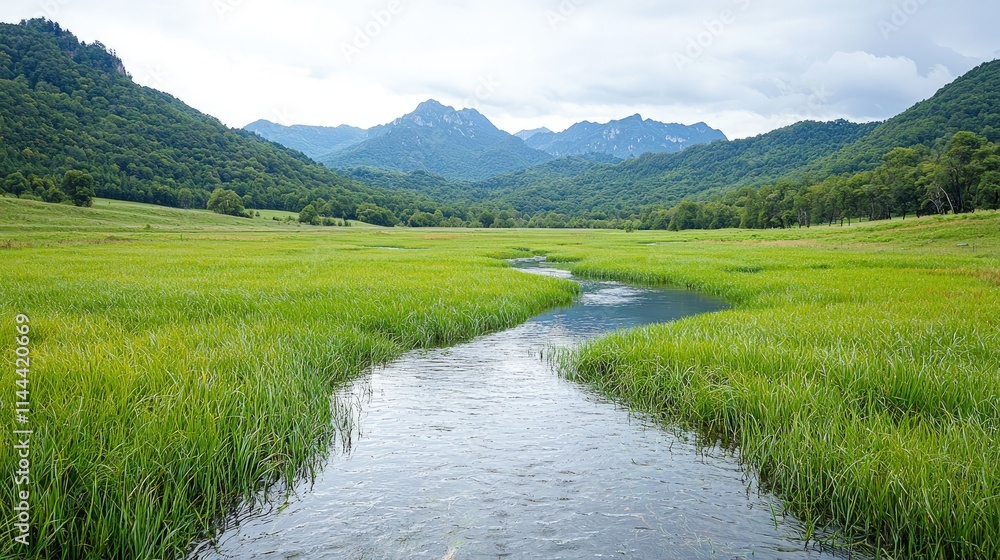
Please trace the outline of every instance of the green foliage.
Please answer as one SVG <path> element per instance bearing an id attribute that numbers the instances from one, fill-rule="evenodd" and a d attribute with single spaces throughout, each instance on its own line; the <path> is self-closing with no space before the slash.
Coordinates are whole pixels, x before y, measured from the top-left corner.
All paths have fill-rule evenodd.
<path id="1" fill-rule="evenodd" d="M 76 170 L 70 170 L 65 173 L 61 185 L 61 189 L 65 196 L 77 206 L 90 207 L 95 196 L 94 179 L 90 174 Z"/>
<path id="2" fill-rule="evenodd" d="M 923 146 L 893 149 L 883 157 L 883 164 L 871 172 L 829 177 L 817 183 L 798 183 L 784 182 L 755 189 L 747 187 L 728 193 L 709 203 L 686 201 L 671 209 L 650 211 L 642 214 L 642 226 L 646 229 L 718 229 L 732 227 L 758 229 L 771 228 L 806 227 L 819 224 L 849 223 L 862 216 L 871 221 L 922 215 L 973 212 L 978 209 L 996 209 L 1000 203 L 1000 147 L 971 132 L 959 132 L 953 136 L 942 153 L 934 153 Z"/>
<path id="3" fill-rule="evenodd" d="M 3 183 L 3 187 L 4 191 L 19 197 L 20 195 L 25 193 L 29 188 L 29 184 L 27 180 L 20 171 L 18 171 L 6 177 Z"/>
<path id="4" fill-rule="evenodd" d="M 37 177 L 60 181 L 68 170 L 79 170 L 93 176 L 96 196 L 178 207 L 205 208 L 211 192 L 221 187 L 251 201 L 254 208 L 296 211 L 320 199 L 336 208 L 338 218 L 354 218 L 352 210 L 367 202 L 397 211 L 413 205 L 435 206 L 424 196 L 371 188 L 335 173 L 299 154 L 261 139 L 250 132 L 231 129 L 162 92 L 135 85 L 118 58 L 99 43 L 85 44 L 56 24 L 45 20 L 31 20 L 18 25 L 0 24 L 0 138 L 0 176 Z M 15 178 L 6 192 L 44 196 Z"/>
<path id="5" fill-rule="evenodd" d="M 320 221 L 320 216 L 313 204 L 309 204 L 299 213 L 298 222 L 315 225 L 319 225 Z"/>
<path id="6" fill-rule="evenodd" d="M 566 175 L 550 165 L 485 181 L 496 203 L 532 215 L 551 211 L 578 216 L 587 211 L 599 211 L 613 217 L 626 218 L 645 207 L 670 205 L 693 195 L 736 188 L 743 185 L 758 185 L 796 171 L 815 159 L 859 139 L 872 130 L 875 125 L 862 125 L 839 121 L 828 123 L 804 122 L 754 138 L 729 142 L 721 141 L 689 148 L 678 154 L 649 154 L 616 164 L 588 165 L 579 173 Z"/>
<path id="7" fill-rule="evenodd" d="M 389 210 L 378 206 L 374 204 L 369 204 L 365 203 L 358 207 L 355 213 L 358 220 L 369 224 L 387 227 L 393 227 L 400 223 L 399 219 Z"/>
<path id="8" fill-rule="evenodd" d="M 243 217 L 247 216 L 244 206 L 243 199 L 234 191 L 218 187 L 211 195 L 207 204 L 207 209 L 219 214 Z"/>

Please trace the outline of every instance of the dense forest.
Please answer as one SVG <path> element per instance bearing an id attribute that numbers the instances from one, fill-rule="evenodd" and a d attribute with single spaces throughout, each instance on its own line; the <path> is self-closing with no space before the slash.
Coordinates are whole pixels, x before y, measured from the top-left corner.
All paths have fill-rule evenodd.
<path id="1" fill-rule="evenodd" d="M 186 208 L 205 208 L 213 191 L 221 188 L 238 194 L 246 208 L 299 211 L 309 204 L 316 204 L 332 216 L 355 219 L 358 208 L 365 203 L 403 214 L 407 209 L 436 211 L 439 206 L 423 195 L 374 188 L 331 171 L 299 153 L 268 142 L 251 133 L 229 128 L 166 94 L 134 84 L 119 58 L 100 43 L 85 44 L 53 22 L 39 19 L 0 26 L 0 189 L 15 195 L 57 202 L 66 197 L 60 188 L 68 171 L 79 171 L 93 178 L 96 196 Z"/>
<path id="2" fill-rule="evenodd" d="M 685 201 L 669 209 L 649 210 L 641 214 L 641 229 L 660 229 L 786 228 L 849 222 L 862 217 L 870 221 L 923 215 L 973 212 L 978 209 L 1000 209 L 1000 146 L 973 132 L 959 132 L 954 135 L 941 152 L 935 152 L 924 146 L 894 149 L 882 157 L 882 164 L 874 170 L 853 174 L 831 175 L 819 182 L 780 182 L 757 188 L 745 187 L 725 194 L 709 202 Z"/>
<path id="3" fill-rule="evenodd" d="M 95 196 L 250 216 L 255 208 L 298 212 L 302 222 L 330 225 L 352 219 L 385 226 L 440 227 L 542 227 L 679 229 L 740 227 L 749 228 L 785 227 L 941 213 L 957 213 L 1000 207 L 1000 62 L 986 63 L 901 115 L 883 123 L 803 122 L 753 138 L 696 146 L 676 154 L 650 154 L 621 162 L 608 155 L 575 156 L 478 181 L 449 180 L 427 171 L 401 172 L 361 167 L 334 173 L 302 154 L 225 125 L 166 94 L 134 84 L 119 58 L 100 43 L 85 44 L 50 20 L 36 19 L 0 28 L 0 194 L 87 206 Z M 479 115 L 469 113 L 472 124 L 484 128 Z M 422 110 L 444 110 L 427 103 Z"/>

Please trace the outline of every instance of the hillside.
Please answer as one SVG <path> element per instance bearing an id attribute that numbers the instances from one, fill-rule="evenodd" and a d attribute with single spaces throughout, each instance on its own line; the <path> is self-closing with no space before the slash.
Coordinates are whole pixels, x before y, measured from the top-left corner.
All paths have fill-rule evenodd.
<path id="1" fill-rule="evenodd" d="M 716 189 L 729 189 L 772 181 L 798 170 L 821 156 L 831 153 L 862 138 L 877 126 L 873 124 L 856 124 L 843 121 L 824 123 L 806 121 L 753 138 L 733 141 L 718 141 L 711 144 L 692 147 L 678 154 L 649 154 L 619 163 L 595 166 L 576 175 L 528 172 L 497 177 L 489 182 L 498 201 L 528 213 L 553 211 L 570 214 L 582 211 L 601 211 L 610 213 L 650 205 L 670 205 L 682 199 Z"/>
<path id="2" fill-rule="evenodd" d="M 497 128 L 485 117 L 474 109 L 455 110 L 432 100 L 423 103 L 413 112 L 387 125 L 370 129 L 368 140 L 320 159 L 323 163 L 335 169 L 366 167 L 405 172 L 421 170 L 440 175 L 452 180 L 479 180 L 499 174 L 526 168 L 553 159 L 548 154 L 528 147 L 523 141 Z"/>
<path id="3" fill-rule="evenodd" d="M 868 135 L 857 142 L 818 159 L 810 164 L 804 171 L 819 176 L 870 170 L 881 164 L 883 156 L 894 148 L 921 145 L 938 149 L 958 131 L 967 131 L 977 133 L 994 142 L 1000 141 L 1000 61 L 994 61 L 979 66 L 938 91 L 932 98 L 917 104 L 903 113 L 881 124 Z"/>
<path id="4" fill-rule="evenodd" d="M 45 180 L 57 182 L 67 170 L 77 169 L 94 175 L 97 196 L 174 206 L 204 208 L 210 194 L 217 186 L 236 191 L 250 207 L 299 211 L 310 202 L 322 198 L 336 215 L 352 217 L 357 206 L 368 201 L 390 208 L 404 208 L 417 200 L 414 196 L 371 188 L 316 164 L 303 155 L 261 139 L 247 131 L 233 130 L 166 94 L 134 83 L 118 58 L 99 43 L 85 44 L 55 23 L 39 19 L 16 25 L 0 24 L 0 178 L 17 173 L 28 179 L 27 194 L 39 194 Z"/>

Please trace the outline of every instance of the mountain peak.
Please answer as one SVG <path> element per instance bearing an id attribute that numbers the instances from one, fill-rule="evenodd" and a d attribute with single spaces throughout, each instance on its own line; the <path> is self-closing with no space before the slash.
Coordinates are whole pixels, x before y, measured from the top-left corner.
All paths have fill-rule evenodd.
<path id="1" fill-rule="evenodd" d="M 528 130 L 523 130 L 513 135 L 523 140 L 526 140 L 534 136 L 541 134 L 552 134 L 553 132 L 546 127 L 539 128 Z"/>
<path id="2" fill-rule="evenodd" d="M 454 108 L 445 105 L 433 99 L 430 99 L 419 104 L 413 114 L 439 114 L 445 112 L 456 112 Z"/>
<path id="3" fill-rule="evenodd" d="M 559 134 L 531 134 L 523 138 L 530 147 L 542 150 L 556 157 L 577 156 L 592 153 L 606 154 L 621 158 L 636 157 L 645 153 L 678 152 L 697 144 L 703 144 L 727 138 L 722 132 L 702 124 L 691 126 L 661 123 L 650 119 L 645 119 L 638 113 L 628 117 L 603 124 L 586 121 L 576 124 Z"/>
<path id="4" fill-rule="evenodd" d="M 423 170 L 444 176 L 449 179 L 477 180 L 503 173 L 520 170 L 552 159 L 546 153 L 527 147 L 524 143 L 496 127 L 476 109 L 455 109 L 432 99 L 422 103 L 412 112 L 388 124 L 370 129 L 367 140 L 349 148 L 329 154 L 321 160 L 334 168 L 344 168 L 368 166 L 405 172 Z"/>

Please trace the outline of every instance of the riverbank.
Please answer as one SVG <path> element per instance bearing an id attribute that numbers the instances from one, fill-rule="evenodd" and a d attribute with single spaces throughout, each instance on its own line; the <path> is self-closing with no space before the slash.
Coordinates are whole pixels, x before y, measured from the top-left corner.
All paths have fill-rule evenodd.
<path id="1" fill-rule="evenodd" d="M 611 252 L 567 251 L 573 273 L 587 277 L 684 286 L 722 297 L 736 306 L 732 311 L 615 334 L 586 346 L 571 361 L 572 375 L 642 410 L 702 432 L 708 440 L 739 447 L 744 458 L 807 525 L 830 528 L 867 539 L 878 552 L 897 558 L 1000 558 L 1000 433 L 1000 217 L 994 213 L 967 217 L 892 223 L 844 234 L 826 231 L 810 239 L 801 232 L 742 237 L 655 247 L 617 247 Z"/>
<path id="2" fill-rule="evenodd" d="M 741 454 L 804 520 L 820 527 L 833 522 L 903 557 L 987 557 L 999 555 L 998 438 L 1000 219 L 996 213 L 812 230 L 693 232 L 394 230 L 312 227 L 145 206 L 80 209 L 0 198 L 0 330 L 0 351 L 14 364 L 16 315 L 24 313 L 31 323 L 32 549 L 16 548 L 12 521 L 0 528 L 0 555 L 27 558 L 177 557 L 214 526 L 239 499 L 276 480 L 293 478 L 311 465 L 330 437 L 329 398 L 334 387 L 375 363 L 392 359 L 408 348 L 444 345 L 510 326 L 575 296 L 572 284 L 510 271 L 498 258 L 546 254 L 583 276 L 682 286 L 723 297 L 736 307 L 723 313 L 614 335 L 589 346 L 576 361 L 580 376 L 633 405 L 742 447 Z M 0 472 L 15 473 L 14 430 L 0 431 Z M 4 402 L 13 403 L 17 389 L 10 369 Z M 0 424 L 14 426 L 14 409 L 0 408 Z M 13 487 L 3 486 L 4 503 L 16 504 Z"/>
<path id="3" fill-rule="evenodd" d="M 6 507 L 0 532 L 0 556 L 7 558 L 182 558 L 193 540 L 210 533 L 235 504 L 273 482 L 294 480 L 322 454 L 332 433 L 330 395 L 337 386 L 375 363 L 390 361 L 408 349 L 450 344 L 518 324 L 547 308 L 571 302 L 577 291 L 573 283 L 510 271 L 503 262 L 451 244 L 437 244 L 416 250 L 392 250 L 394 239 L 358 229 L 331 236 L 317 229 L 263 225 L 246 226 L 238 220 L 145 207 L 139 215 L 112 208 L 80 209 L 0 199 L 0 240 L 6 240 L 0 277 L 0 331 L 0 355 L 13 367 L 16 315 L 30 317 L 30 423 L 20 426 L 34 431 L 31 441 L 30 546 L 18 544 L 13 510 Z M 0 473 L 8 481 L 18 467 L 13 402 L 17 390 L 13 368 L 3 373 L 0 443 Z M 18 504 L 15 486 L 3 484 L 3 504 Z"/>

